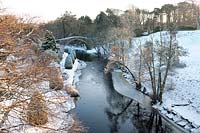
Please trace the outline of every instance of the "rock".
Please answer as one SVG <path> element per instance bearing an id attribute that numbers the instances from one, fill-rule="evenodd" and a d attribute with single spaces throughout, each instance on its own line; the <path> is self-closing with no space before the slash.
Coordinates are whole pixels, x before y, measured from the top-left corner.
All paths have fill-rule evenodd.
<path id="1" fill-rule="evenodd" d="M 189 125 L 191 124 L 188 124 L 183 127 L 187 130 L 191 130 L 193 128 Z"/>
<path id="2" fill-rule="evenodd" d="M 176 121 L 176 123 L 182 120 L 181 119 L 179 116 L 174 116 L 173 119 L 175 123 Z"/>
<path id="3" fill-rule="evenodd" d="M 198 128 L 199 126 L 193 122 L 192 125 L 194 128 Z"/>
<path id="4" fill-rule="evenodd" d="M 171 119 L 175 116 L 174 115 L 170 113 L 171 114 L 166 114 L 167 117 Z"/>
<path id="5" fill-rule="evenodd" d="M 65 65 L 64 63 L 65 69 L 72 69 L 73 67 L 73 61 L 71 57 L 72 56 L 67 56 L 65 60 Z"/>
<path id="6" fill-rule="evenodd" d="M 71 53 L 67 56 L 70 56 L 72 60 L 73 64 L 74 64 L 76 58 L 75 58 L 74 54 Z"/>
<path id="7" fill-rule="evenodd" d="M 199 133 L 200 131 L 199 127 L 198 129 L 196 128 L 194 128 L 190 130 L 192 133 Z"/>
<path id="8" fill-rule="evenodd" d="M 185 120 L 183 120 L 178 122 L 177 123 L 177 124 L 183 127 L 187 124 L 189 123 Z"/>
<path id="9" fill-rule="evenodd" d="M 162 114 L 167 114 L 167 111 L 163 109 L 161 111 Z"/>
<path id="10" fill-rule="evenodd" d="M 80 96 L 78 91 L 75 87 L 74 85 L 68 85 L 66 90 L 68 94 L 72 97 L 79 97 Z"/>

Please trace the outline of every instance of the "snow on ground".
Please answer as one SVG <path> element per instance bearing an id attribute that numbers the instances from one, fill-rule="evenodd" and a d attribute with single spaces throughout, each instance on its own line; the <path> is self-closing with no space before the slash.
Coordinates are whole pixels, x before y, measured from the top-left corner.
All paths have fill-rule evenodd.
<path id="1" fill-rule="evenodd" d="M 174 86 L 172 87 L 175 89 L 167 90 L 165 91 L 163 97 L 163 102 L 162 106 L 176 113 L 182 117 L 183 118 L 187 120 L 197 127 L 200 127 L 200 67 L 199 69 L 200 63 L 200 30 L 195 30 L 197 31 L 179 31 L 177 35 L 177 39 L 180 45 L 187 49 L 189 53 L 189 55 L 185 57 L 180 58 L 181 62 L 185 63 L 187 67 L 181 68 L 175 68 L 169 78 L 172 80 Z M 135 42 L 139 41 L 143 42 L 146 40 L 150 39 L 149 35 L 144 37 L 136 38 Z M 153 33 L 154 39 L 159 38 L 159 33 L 155 33 L 154 35 Z M 187 104 L 184 106 L 175 106 L 178 104 Z"/>
<path id="2" fill-rule="evenodd" d="M 96 52 L 98 51 L 94 48 L 90 50 L 87 50 L 87 53 L 94 54 L 98 53 Z"/>
<path id="3" fill-rule="evenodd" d="M 37 84 L 35 90 L 37 90 L 37 88 L 41 88 L 39 90 L 43 91 L 46 103 L 48 110 L 47 109 L 48 115 L 48 121 L 47 123 L 43 125 L 38 127 L 27 124 L 26 119 L 26 110 L 30 101 L 30 96 L 32 95 L 22 96 L 17 99 L 5 100 L 0 102 L 1 111 L 3 110 L 1 109 L 6 109 L 6 107 L 15 106 L 16 102 L 22 101 L 23 100 L 24 102 L 17 106 L 12 109 L 8 114 L 7 120 L 6 121 L 2 126 L 3 129 L 7 129 L 7 128 L 11 127 L 9 131 L 10 132 L 14 133 L 23 132 L 30 133 L 53 132 L 58 132 L 62 131 L 59 129 L 65 129 L 65 130 L 71 127 L 74 120 L 73 120 L 72 116 L 67 112 L 76 107 L 75 106 L 73 99 L 63 90 L 54 91 L 49 89 L 49 83 L 48 81 L 44 81 L 42 82 Z M 0 120 L 2 120 L 4 114 L 0 114 Z M 26 93 L 28 93 L 27 90 Z"/>
<path id="4" fill-rule="evenodd" d="M 179 68 L 175 70 L 175 75 L 171 77 L 173 81 L 175 86 L 175 89 L 170 91 L 166 91 L 164 94 L 164 99 L 163 97 L 164 102 L 164 106 L 166 106 L 169 108 L 171 108 L 180 114 L 180 115 L 199 126 L 200 126 L 200 67 L 199 69 L 200 63 L 200 31 L 181 31 L 183 32 L 179 32 L 177 38 L 179 42 L 179 44 L 188 49 L 189 53 L 189 56 L 181 58 L 181 62 L 185 62 L 186 66 L 185 68 Z M 180 103 L 189 103 L 189 106 L 176 106 L 172 107 L 171 105 L 174 104 L 178 104 Z"/>
<path id="5" fill-rule="evenodd" d="M 79 77 L 81 74 L 81 69 L 85 68 L 86 67 L 86 63 L 80 60 L 76 59 L 75 61 L 72 69 L 65 69 L 64 64 L 65 64 L 65 60 L 68 55 L 69 54 L 64 52 L 63 57 L 60 63 L 60 68 L 62 73 L 63 73 L 65 81 L 64 79 L 64 85 L 71 85 L 76 83 L 77 81 L 78 83 Z"/>
<path id="6" fill-rule="evenodd" d="M 74 121 L 72 117 L 68 112 L 69 111 L 74 108 L 75 108 L 75 104 L 73 98 L 70 97 L 64 89 L 55 91 L 56 90 L 50 90 L 49 87 L 49 81 L 44 81 L 42 82 L 34 85 L 35 88 L 40 90 L 44 92 L 45 99 L 48 109 L 48 121 L 46 124 L 39 127 L 35 127 L 27 124 L 26 123 L 22 118 L 26 112 L 26 111 L 21 109 L 25 109 L 30 101 L 31 100 L 26 100 L 22 106 L 14 108 L 14 109 L 9 112 L 8 116 L 8 122 L 5 123 L 2 128 L 8 128 L 9 126 L 14 127 L 9 130 L 14 133 L 17 132 L 35 133 L 50 132 L 66 132 L 67 129 L 70 128 Z M 86 67 L 86 63 L 77 59 L 76 59 L 72 69 L 65 69 L 64 66 L 65 60 L 68 55 L 69 54 L 65 53 L 63 55 L 63 59 L 61 60 L 60 65 L 55 62 L 50 65 L 56 67 L 60 67 L 62 74 L 63 72 L 64 80 L 64 85 L 72 84 L 78 81 L 81 74 L 81 69 L 85 68 Z M 10 99 L 12 100 L 7 100 L 0 102 L 0 105 L 1 109 L 10 106 L 15 103 L 16 99 Z M 30 95 L 28 98 L 26 97 L 22 97 L 22 100 L 27 99 L 30 99 Z M 0 114 L 0 120 L 2 120 L 3 116 L 4 115 Z"/>

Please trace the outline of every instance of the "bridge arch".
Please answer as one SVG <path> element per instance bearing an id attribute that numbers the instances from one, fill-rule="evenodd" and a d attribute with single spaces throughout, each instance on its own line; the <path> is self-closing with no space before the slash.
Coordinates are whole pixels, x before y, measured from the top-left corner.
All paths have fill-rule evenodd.
<path id="1" fill-rule="evenodd" d="M 68 45 L 74 41 L 79 41 L 84 43 L 87 49 L 91 49 L 94 44 L 92 40 L 86 37 L 78 36 L 73 36 L 71 37 L 70 37 L 59 39 L 57 41 L 60 45 L 64 45 L 62 46 Z"/>

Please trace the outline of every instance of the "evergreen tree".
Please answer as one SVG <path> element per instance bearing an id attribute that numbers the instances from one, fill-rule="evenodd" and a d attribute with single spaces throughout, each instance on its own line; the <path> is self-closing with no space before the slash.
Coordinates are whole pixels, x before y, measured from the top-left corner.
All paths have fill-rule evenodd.
<path id="1" fill-rule="evenodd" d="M 58 48 L 59 49 L 56 45 L 56 41 L 54 36 L 53 35 L 50 31 L 47 31 L 45 35 L 45 41 L 43 42 L 41 48 L 42 46 L 42 49 L 46 50 L 50 49 L 56 52 L 58 52 Z"/>

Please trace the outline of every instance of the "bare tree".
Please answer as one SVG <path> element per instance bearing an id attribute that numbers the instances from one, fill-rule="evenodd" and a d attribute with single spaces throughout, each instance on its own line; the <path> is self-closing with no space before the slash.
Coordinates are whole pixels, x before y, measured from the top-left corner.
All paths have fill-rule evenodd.
<path id="1" fill-rule="evenodd" d="M 199 6 L 200 2 L 196 0 L 188 0 L 188 2 L 191 2 L 192 7 L 191 11 L 192 9 L 192 16 L 194 20 L 196 22 L 196 26 L 198 30 L 200 27 L 200 4 Z"/>
<path id="2" fill-rule="evenodd" d="M 144 62 L 145 64 L 150 78 L 152 90 L 153 90 L 153 99 L 155 103 L 158 99 L 158 101 L 162 102 L 162 97 L 166 83 L 168 75 L 169 72 L 173 64 L 177 61 L 180 56 L 182 56 L 186 55 L 186 51 L 180 46 L 179 46 L 177 41 L 176 38 L 176 31 L 172 30 L 171 31 L 165 32 L 160 32 L 160 40 L 154 40 L 153 36 L 151 37 L 151 41 L 146 43 L 143 48 L 142 55 L 143 53 Z"/>
<path id="3" fill-rule="evenodd" d="M 112 49 L 114 49 L 112 48 L 117 49 L 118 53 L 116 53 L 116 49 L 114 55 L 119 59 L 117 60 L 121 61 L 124 65 L 125 64 L 127 56 L 126 51 L 128 48 L 128 40 L 132 38 L 130 34 L 129 29 L 125 27 L 122 27 L 118 28 L 113 28 L 110 30 L 109 31 L 107 35 L 108 35 L 108 41 L 110 45 L 111 50 Z"/>

